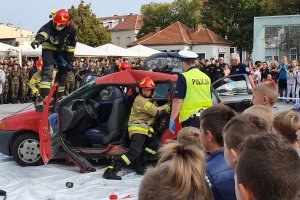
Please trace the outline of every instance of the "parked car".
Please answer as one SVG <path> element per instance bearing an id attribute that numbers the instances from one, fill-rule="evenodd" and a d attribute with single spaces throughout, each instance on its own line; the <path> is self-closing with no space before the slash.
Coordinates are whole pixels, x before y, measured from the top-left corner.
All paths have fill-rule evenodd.
<path id="1" fill-rule="evenodd" d="M 175 87 L 177 79 L 177 73 L 167 73 L 135 70 L 123 71 L 94 79 L 89 82 L 59 102 L 56 97 L 56 93 L 57 85 L 54 85 L 51 90 L 43 112 L 39 113 L 32 109 L 26 110 L 7 117 L 0 121 L 0 152 L 13 157 L 18 164 L 22 166 L 32 166 L 46 164 L 52 159 L 65 157 L 80 167 L 80 171 L 93 171 L 94 167 L 88 160 L 115 159 L 119 159 L 122 154 L 128 151 L 128 143 L 127 122 L 131 107 L 135 97 L 138 93 L 137 84 L 141 79 L 147 76 L 151 77 L 156 84 L 155 95 L 155 99 L 158 104 L 162 105 L 169 101 L 172 102 L 172 92 Z M 211 89 L 214 104 L 221 103 L 228 105 L 238 111 L 242 111 L 251 105 L 251 87 L 247 76 L 241 75 L 242 77 L 239 82 L 228 82 L 220 79 L 217 87 Z M 156 120 L 155 128 L 157 133 L 163 140 L 175 138 L 168 130 L 169 115 L 166 115 Z M 177 120 L 175 131 L 180 131 L 180 125 Z M 104 93 L 109 95 L 105 98 L 101 98 Z M 97 138 L 93 139 L 96 133 Z M 166 59 L 170 59 L 167 55 Z"/>

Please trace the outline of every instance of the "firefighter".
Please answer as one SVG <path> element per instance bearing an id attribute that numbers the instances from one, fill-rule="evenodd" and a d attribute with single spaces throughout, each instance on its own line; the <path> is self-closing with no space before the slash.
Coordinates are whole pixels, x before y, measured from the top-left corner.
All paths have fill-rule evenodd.
<path id="1" fill-rule="evenodd" d="M 158 107 L 156 103 L 153 99 L 153 95 L 155 87 L 155 85 L 153 81 L 150 77 L 146 77 L 139 82 L 139 95 L 135 99 L 131 111 L 128 124 L 128 129 L 130 140 L 129 151 L 121 156 L 121 162 L 118 162 L 111 166 L 107 168 L 103 175 L 104 178 L 109 179 L 121 180 L 121 177 L 117 175 L 117 172 L 120 171 L 122 166 L 128 166 L 135 170 L 137 173 L 142 174 L 144 173 L 144 169 L 141 165 L 141 161 L 149 156 L 155 156 L 155 155 L 160 143 L 154 132 L 152 126 L 156 117 L 162 114 L 170 111 L 170 105 L 168 104 Z"/>
<path id="2" fill-rule="evenodd" d="M 42 78 L 41 76 L 43 65 L 43 61 L 41 57 L 36 63 L 37 71 L 32 77 L 30 80 L 29 84 L 30 90 L 31 88 L 33 98 L 35 99 L 40 96 L 40 83 Z M 53 85 L 56 73 L 56 72 L 57 71 L 53 70 L 52 75 L 52 80 L 51 85 L 52 83 Z"/>
<path id="3" fill-rule="evenodd" d="M 202 110 L 212 106 L 211 87 L 211 81 L 209 77 L 204 73 L 199 70 L 195 65 L 195 60 L 199 57 L 196 53 L 186 50 L 182 50 L 178 52 L 179 59 L 181 60 L 184 72 L 178 76 L 178 79 L 176 84 L 176 88 L 174 92 L 174 96 L 172 104 L 173 109 L 172 109 L 169 126 L 170 131 L 175 135 L 175 120 L 179 113 L 179 121 L 182 125 L 182 127 L 193 126 L 191 127 L 200 128 L 200 122 L 199 117 Z"/>
<path id="4" fill-rule="evenodd" d="M 41 74 L 40 95 L 37 99 L 36 104 L 36 110 L 39 112 L 43 111 L 43 106 L 45 102 L 50 91 L 51 84 L 52 78 L 52 73 L 54 66 L 54 60 L 58 66 L 58 70 L 56 80 L 54 80 L 58 82 L 58 96 L 60 99 L 63 98 L 65 87 L 67 75 L 68 71 L 74 70 L 71 64 L 73 62 L 76 43 L 76 30 L 73 25 L 70 24 L 70 17 L 68 13 L 65 9 L 61 9 L 56 12 L 54 10 L 51 15 L 52 19 L 48 23 L 41 27 L 36 36 L 35 35 L 35 40 L 31 44 L 32 48 L 36 48 L 42 44 L 42 50 L 43 66 Z"/>
<path id="5" fill-rule="evenodd" d="M 119 68 L 119 71 L 130 70 L 131 70 L 131 66 L 127 61 L 123 61 L 125 62 L 122 62 Z"/>

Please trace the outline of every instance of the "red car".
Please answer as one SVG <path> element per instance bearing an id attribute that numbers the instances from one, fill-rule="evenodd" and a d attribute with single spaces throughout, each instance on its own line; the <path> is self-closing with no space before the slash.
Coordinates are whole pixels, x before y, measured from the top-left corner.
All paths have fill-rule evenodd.
<path id="1" fill-rule="evenodd" d="M 171 100 L 172 94 L 177 78 L 177 74 L 134 70 L 129 71 L 124 71 L 98 78 L 88 83 L 71 94 L 59 102 L 55 99 L 57 85 L 53 86 L 49 95 L 43 113 L 38 113 L 33 109 L 31 109 L 14 114 L 0 121 L 0 152 L 9 156 L 13 156 L 16 162 L 23 166 L 30 166 L 34 165 L 47 164 L 51 159 L 65 157 L 80 167 L 80 171 L 92 171 L 95 169 L 88 160 L 111 159 L 119 159 L 120 156 L 127 151 L 128 140 L 127 125 L 127 121 L 134 98 L 138 93 L 137 83 L 143 78 L 147 76 L 151 77 L 156 84 L 155 95 L 156 101 L 160 106 Z M 163 116 L 156 120 L 155 126 L 156 132 L 164 140 L 175 137 L 168 130 L 168 126 L 169 116 Z M 232 108 L 237 106 L 246 104 L 240 100 L 236 102 L 231 99 L 227 102 Z M 220 103 L 220 98 L 215 89 L 212 89 L 213 99 L 214 103 Z M 226 87 L 222 86 L 218 91 L 225 92 Z M 180 124 L 176 122 L 176 133 L 180 128 Z"/>

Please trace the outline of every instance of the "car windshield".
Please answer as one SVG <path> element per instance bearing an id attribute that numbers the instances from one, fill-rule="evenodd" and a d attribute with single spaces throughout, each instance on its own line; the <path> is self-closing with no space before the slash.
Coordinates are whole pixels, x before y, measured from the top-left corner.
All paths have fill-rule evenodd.
<path id="1" fill-rule="evenodd" d="M 169 68 L 170 70 L 170 71 L 179 73 L 182 72 L 182 65 L 179 59 L 174 57 L 157 57 L 147 61 L 147 65 L 151 70 L 160 69 Z"/>
<path id="2" fill-rule="evenodd" d="M 246 82 L 247 81 L 242 80 L 238 81 L 234 81 L 232 80 L 216 88 L 216 91 L 220 94 L 218 95 L 224 96 L 237 95 L 244 94 L 248 94 L 248 88 Z"/>

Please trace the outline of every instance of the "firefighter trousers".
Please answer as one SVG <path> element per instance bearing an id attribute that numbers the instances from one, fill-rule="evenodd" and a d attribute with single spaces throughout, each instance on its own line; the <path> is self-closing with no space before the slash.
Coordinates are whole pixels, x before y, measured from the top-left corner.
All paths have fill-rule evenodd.
<path id="1" fill-rule="evenodd" d="M 125 165 L 129 165 L 132 163 L 137 164 L 141 164 L 141 162 L 146 160 L 148 158 L 157 156 L 157 151 L 159 148 L 161 143 L 159 139 L 154 135 L 150 137 L 146 135 L 142 134 L 132 134 L 130 140 L 129 151 L 125 154 L 121 156 L 122 160 L 127 164 Z"/>
<path id="2" fill-rule="evenodd" d="M 64 57 L 68 62 L 67 54 L 63 51 L 58 51 L 43 49 L 42 52 L 43 64 L 41 76 L 40 90 L 40 94 L 43 98 L 47 96 L 48 96 L 49 93 L 51 88 L 52 75 L 54 66 L 54 61 L 60 57 L 58 56 L 60 56 Z M 58 82 L 58 97 L 63 96 L 68 72 L 67 69 L 61 66 L 56 66 L 58 67 L 58 71 L 55 78 L 55 82 Z"/>

